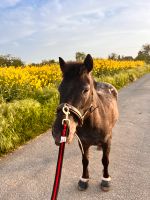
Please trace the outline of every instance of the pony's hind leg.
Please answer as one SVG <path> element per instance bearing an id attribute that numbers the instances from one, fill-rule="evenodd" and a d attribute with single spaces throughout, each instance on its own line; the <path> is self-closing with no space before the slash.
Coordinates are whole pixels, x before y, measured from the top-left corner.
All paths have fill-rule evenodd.
<path id="1" fill-rule="evenodd" d="M 103 155 L 102 159 L 102 163 L 104 168 L 103 171 L 103 175 L 101 183 L 101 189 L 104 191 L 108 191 L 110 188 L 111 177 L 110 177 L 108 172 L 109 158 L 110 149 L 111 143 L 111 139 L 107 139 L 109 140 L 107 142 L 102 144 Z"/>
<path id="2" fill-rule="evenodd" d="M 80 179 L 78 183 L 78 189 L 81 191 L 83 191 L 87 189 L 88 188 L 89 174 L 88 168 L 89 160 L 89 146 L 87 146 L 83 145 L 83 151 L 85 152 L 82 152 L 82 149 L 80 144 L 79 142 L 79 146 L 81 150 L 82 154 L 82 158 L 83 172 L 81 177 L 80 178 Z"/>

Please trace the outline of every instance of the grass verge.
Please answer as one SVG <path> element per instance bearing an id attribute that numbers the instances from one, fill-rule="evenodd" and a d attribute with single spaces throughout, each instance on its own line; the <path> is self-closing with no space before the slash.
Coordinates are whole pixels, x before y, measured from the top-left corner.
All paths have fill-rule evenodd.
<path id="1" fill-rule="evenodd" d="M 58 96 L 57 91 L 45 104 L 41 104 L 41 103 L 34 99 L 16 100 L 10 103 L 6 103 L 4 102 L 0 104 L 0 156 L 9 152 L 15 149 L 19 146 L 23 144 L 27 141 L 37 136 L 45 131 L 49 128 L 50 128 L 54 119 L 55 115 L 54 115 L 56 107 L 58 103 Z"/>

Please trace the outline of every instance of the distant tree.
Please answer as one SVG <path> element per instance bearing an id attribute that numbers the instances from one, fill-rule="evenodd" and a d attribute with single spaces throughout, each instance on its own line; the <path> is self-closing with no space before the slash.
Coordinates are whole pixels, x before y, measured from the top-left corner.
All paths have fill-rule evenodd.
<path id="1" fill-rule="evenodd" d="M 85 59 L 86 55 L 84 52 L 76 52 L 76 60 L 77 62 L 81 62 Z"/>
<path id="2" fill-rule="evenodd" d="M 0 55 L 0 67 L 4 67 L 15 66 L 15 67 L 22 66 L 24 65 L 23 61 L 19 58 L 15 57 L 13 57 L 9 54 L 7 55 Z"/>
<path id="3" fill-rule="evenodd" d="M 24 62 L 19 58 L 17 58 L 13 57 L 11 60 L 11 65 L 16 67 L 20 66 L 24 66 Z"/>
<path id="4" fill-rule="evenodd" d="M 38 64 L 33 62 L 33 63 L 28 64 L 28 66 L 31 66 L 29 67 L 33 66 L 37 66 Z"/>
<path id="5" fill-rule="evenodd" d="M 118 60 L 121 60 L 121 56 L 119 54 L 118 56 Z"/>
<path id="6" fill-rule="evenodd" d="M 56 63 L 57 62 L 53 59 L 49 59 L 51 60 L 41 60 L 43 61 L 39 64 L 44 65 L 48 65 Z"/>
<path id="7" fill-rule="evenodd" d="M 108 59 L 116 60 L 120 59 L 120 55 L 118 55 L 115 53 L 110 53 L 112 54 L 108 55 Z"/>
<path id="8" fill-rule="evenodd" d="M 127 60 L 128 61 L 133 60 L 135 59 L 131 56 L 123 56 L 122 55 L 121 60 Z"/>
<path id="9" fill-rule="evenodd" d="M 32 66 L 40 67 L 44 65 L 50 65 L 56 63 L 58 63 L 53 59 L 49 59 L 51 60 L 41 60 L 43 61 L 38 63 L 34 63 L 34 62 L 29 64 L 30 68 Z"/>
<path id="10" fill-rule="evenodd" d="M 143 45 L 141 50 L 139 51 L 137 57 L 136 56 L 135 60 L 142 60 L 149 64 L 150 62 L 150 44 L 146 44 L 144 45 Z"/>
<path id="11" fill-rule="evenodd" d="M 110 53 L 112 54 L 108 55 L 108 59 L 117 60 L 133 60 L 135 59 L 131 56 L 127 56 L 119 55 L 115 53 Z"/>

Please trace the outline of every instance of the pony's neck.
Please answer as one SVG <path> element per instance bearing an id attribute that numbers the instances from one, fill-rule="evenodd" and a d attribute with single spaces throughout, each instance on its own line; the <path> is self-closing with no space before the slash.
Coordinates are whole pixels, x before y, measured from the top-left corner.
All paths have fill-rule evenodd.
<path id="1" fill-rule="evenodd" d="M 96 88 L 96 82 L 93 78 L 94 77 L 90 77 L 92 78 L 92 85 L 93 90 L 92 91 L 93 95 L 92 104 L 94 107 L 97 106 L 98 106 L 99 97 L 98 96 Z"/>
<path id="2" fill-rule="evenodd" d="M 95 110 L 91 112 L 91 114 L 90 113 L 87 117 L 88 121 L 91 117 L 91 115 L 92 114 L 92 116 L 96 114 L 95 111 L 99 110 L 97 109 L 99 106 L 99 98 L 96 90 L 95 83 L 95 79 L 94 81 L 93 77 L 91 77 L 91 89 L 92 89 L 90 94 L 89 97 L 88 107 L 89 109 L 92 105 L 92 110 Z"/>
<path id="3" fill-rule="evenodd" d="M 102 102 L 101 101 L 98 95 L 95 85 L 95 81 L 93 79 L 93 91 L 92 89 L 93 94 L 92 103 L 91 101 L 94 110 L 87 116 L 86 120 L 88 120 L 88 124 L 89 123 L 91 127 L 98 128 L 99 128 L 100 123 L 101 119 L 99 113 L 99 109 L 101 109 Z"/>
<path id="4" fill-rule="evenodd" d="M 95 107 L 97 107 L 99 103 L 98 104 L 99 98 L 97 92 L 94 86 L 93 91 L 93 98 L 92 105 Z"/>

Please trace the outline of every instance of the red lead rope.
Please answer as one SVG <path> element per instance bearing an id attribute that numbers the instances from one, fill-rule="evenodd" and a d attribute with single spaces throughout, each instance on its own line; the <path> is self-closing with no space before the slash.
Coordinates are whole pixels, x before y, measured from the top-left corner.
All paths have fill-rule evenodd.
<path id="1" fill-rule="evenodd" d="M 63 160 L 64 151 L 65 147 L 65 142 L 62 142 L 61 144 L 60 142 L 59 151 L 57 163 L 57 166 L 55 175 L 55 179 L 53 187 L 53 191 L 52 193 L 51 200 L 56 200 L 57 198 L 57 196 L 58 194 L 60 181 L 62 168 Z M 61 135 L 62 137 L 66 137 L 67 129 L 67 124 L 64 123 L 63 128 L 62 134 Z"/>

